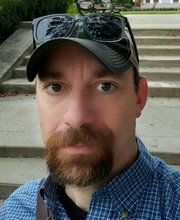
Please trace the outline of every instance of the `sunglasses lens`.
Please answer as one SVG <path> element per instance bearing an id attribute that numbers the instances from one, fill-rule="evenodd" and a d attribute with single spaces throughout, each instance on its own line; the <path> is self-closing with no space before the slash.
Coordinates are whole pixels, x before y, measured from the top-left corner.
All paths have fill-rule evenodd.
<path id="1" fill-rule="evenodd" d="M 120 39 L 122 35 L 123 25 L 122 19 L 119 17 L 111 15 L 99 15 L 93 14 L 95 15 L 90 15 L 86 17 L 85 21 L 86 25 L 86 28 L 92 39 L 99 40 L 111 41 Z"/>
<path id="2" fill-rule="evenodd" d="M 38 23 L 36 27 L 36 38 L 38 42 L 44 42 L 48 40 L 60 37 L 65 37 L 69 32 L 72 28 L 74 22 L 74 18 L 70 16 L 62 15 L 58 16 L 55 16 L 42 18 Z"/>

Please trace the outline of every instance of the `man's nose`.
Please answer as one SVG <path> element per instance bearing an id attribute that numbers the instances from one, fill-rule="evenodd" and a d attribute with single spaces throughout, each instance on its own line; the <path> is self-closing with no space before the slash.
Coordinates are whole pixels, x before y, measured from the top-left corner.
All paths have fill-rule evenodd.
<path id="1" fill-rule="evenodd" d="M 72 95 L 67 101 L 63 119 L 66 126 L 69 126 L 77 129 L 86 124 L 87 126 L 88 124 L 90 125 L 94 123 L 95 119 L 95 110 L 91 101 L 91 98 L 81 93 L 81 94 Z"/>

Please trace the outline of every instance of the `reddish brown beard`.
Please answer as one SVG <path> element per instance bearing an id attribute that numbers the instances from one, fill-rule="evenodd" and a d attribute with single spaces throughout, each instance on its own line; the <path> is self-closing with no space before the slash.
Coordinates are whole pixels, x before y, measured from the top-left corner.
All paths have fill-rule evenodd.
<path id="1" fill-rule="evenodd" d="M 77 130 L 70 128 L 64 132 L 56 132 L 51 135 L 47 142 L 46 153 L 46 160 L 49 170 L 51 176 L 54 182 L 60 183 L 66 185 L 72 185 L 82 187 L 93 185 L 98 185 L 103 183 L 107 180 L 112 169 L 113 163 L 113 154 L 112 152 L 114 140 L 112 133 L 109 129 L 98 129 L 94 130 L 90 128 L 84 126 Z M 96 148 L 92 151 L 95 153 L 85 154 L 69 154 L 62 152 L 64 147 L 77 145 L 75 144 L 82 143 L 89 147 Z"/>

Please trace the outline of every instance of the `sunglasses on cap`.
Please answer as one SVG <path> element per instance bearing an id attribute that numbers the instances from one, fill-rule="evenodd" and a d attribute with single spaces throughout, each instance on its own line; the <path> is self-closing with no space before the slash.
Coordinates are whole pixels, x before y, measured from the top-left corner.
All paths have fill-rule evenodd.
<path id="1" fill-rule="evenodd" d="M 88 14 L 84 16 L 80 15 L 55 14 L 40 17 L 33 20 L 33 36 L 34 48 L 43 43 L 50 40 L 58 38 L 70 37 L 79 38 L 79 33 L 81 32 L 81 28 L 83 28 L 83 31 L 86 35 L 85 39 L 89 38 L 91 40 L 98 42 L 119 42 L 123 37 L 126 29 L 128 30 L 130 37 L 134 47 L 137 58 L 138 60 L 138 54 L 136 45 L 128 19 L 126 17 L 108 13 L 98 13 L 96 14 Z M 81 25 L 78 25 L 80 21 Z"/>

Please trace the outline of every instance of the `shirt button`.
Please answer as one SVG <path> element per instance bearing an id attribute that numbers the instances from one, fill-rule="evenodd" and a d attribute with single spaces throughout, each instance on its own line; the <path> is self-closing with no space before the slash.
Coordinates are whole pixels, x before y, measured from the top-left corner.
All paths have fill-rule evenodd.
<path id="1" fill-rule="evenodd" d="M 128 214 L 129 215 L 128 211 L 124 211 L 121 213 L 123 218 L 128 218 Z"/>

